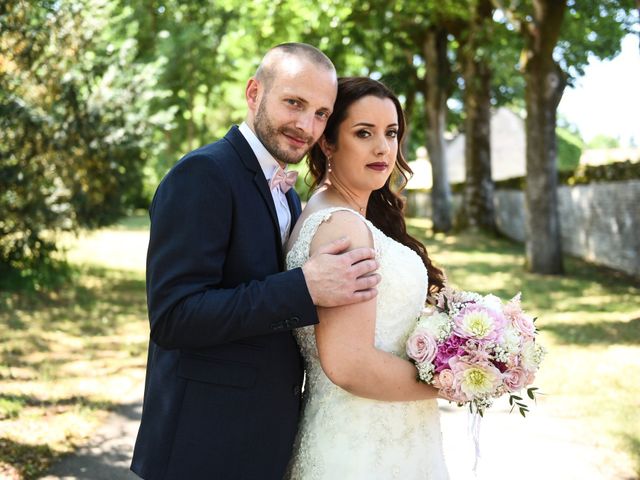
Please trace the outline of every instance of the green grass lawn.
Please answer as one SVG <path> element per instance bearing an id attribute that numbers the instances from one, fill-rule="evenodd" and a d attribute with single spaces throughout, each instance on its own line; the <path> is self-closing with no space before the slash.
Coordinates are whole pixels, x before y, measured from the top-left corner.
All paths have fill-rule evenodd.
<path id="1" fill-rule="evenodd" d="M 72 451 L 89 438 L 112 407 L 139 392 L 144 373 L 148 332 L 144 279 L 144 263 L 149 226 L 143 217 L 130 219 L 113 228 L 61 240 L 68 251 L 73 281 L 56 291 L 37 295 L 11 291 L 0 291 L 0 478 L 21 479 L 38 479 L 59 456 Z"/>
<path id="2" fill-rule="evenodd" d="M 13 291 L 0 291 L 0 478 L 37 478 L 57 457 L 73 450 L 90 436 L 109 410 L 142 384 L 148 334 L 144 285 L 144 263 L 148 227 L 145 215 L 124 220 L 119 226 L 64 240 L 74 272 L 73 282 L 55 292 L 35 296 Z M 630 280 L 570 258 L 566 259 L 567 276 L 542 276 L 525 273 L 523 266 L 523 246 L 506 241 L 480 235 L 430 235 L 428 221 L 409 220 L 410 231 L 422 237 L 434 261 L 444 268 L 451 283 L 458 288 L 496 294 L 505 300 L 521 290 L 525 309 L 537 317 L 542 340 L 549 351 L 535 384 L 545 393 L 538 405 L 554 417 L 570 420 L 580 432 L 609 449 L 626 451 L 640 474 L 640 288 Z"/>

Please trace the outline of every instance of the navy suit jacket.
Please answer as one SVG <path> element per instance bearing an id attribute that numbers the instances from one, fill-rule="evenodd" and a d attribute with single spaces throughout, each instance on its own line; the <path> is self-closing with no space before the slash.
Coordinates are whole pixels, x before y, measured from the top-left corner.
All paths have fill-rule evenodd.
<path id="1" fill-rule="evenodd" d="M 265 178 L 256 157 L 237 127 L 233 127 L 223 139 L 187 154 L 172 169 L 158 186 L 150 209 L 151 227 L 147 263 L 147 296 L 151 329 L 142 419 L 130 468 L 144 479 L 265 479 L 281 480 L 289 458 L 298 423 L 303 366 L 291 329 L 317 323 L 317 315 L 300 268 L 284 272 L 284 258 L 276 211 Z M 287 194 L 294 224 L 301 211 L 299 198 L 292 188 Z"/>

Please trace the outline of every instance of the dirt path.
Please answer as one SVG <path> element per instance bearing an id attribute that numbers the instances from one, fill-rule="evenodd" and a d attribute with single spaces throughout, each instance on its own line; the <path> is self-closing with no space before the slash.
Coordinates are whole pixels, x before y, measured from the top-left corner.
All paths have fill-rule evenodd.
<path id="1" fill-rule="evenodd" d="M 105 423 L 97 432 L 89 444 L 81 448 L 74 454 L 66 457 L 52 468 L 49 474 L 41 480 L 70 480 L 74 479 L 83 480 L 130 480 L 139 478 L 129 470 L 133 446 L 137 432 L 142 407 L 140 401 L 123 405 L 116 411 L 110 414 Z"/>
<path id="2" fill-rule="evenodd" d="M 579 438 L 570 421 L 551 418 L 540 405 L 534 408 L 525 420 L 516 412 L 509 414 L 506 408 L 495 407 L 485 415 L 480 428 L 481 455 L 476 478 L 472 475 L 473 445 L 467 432 L 468 418 L 465 410 L 441 402 L 443 436 L 451 480 L 509 480 L 515 478 L 519 480 L 637 480 L 628 456 L 605 449 L 593 438 Z M 55 466 L 43 480 L 130 480 L 138 478 L 129 471 L 130 460 L 141 411 L 141 404 L 138 400 L 124 405 L 117 411 L 111 414 L 90 443 Z"/>
<path id="3" fill-rule="evenodd" d="M 469 421 L 466 410 L 441 403 L 442 422 L 445 450 L 452 480 L 505 480 L 509 479 L 528 480 L 637 480 L 631 461 L 627 455 L 613 451 L 604 446 L 606 442 L 587 436 L 580 436 L 577 420 L 575 425 L 571 420 L 552 418 L 541 405 L 534 406 L 525 419 L 516 412 L 509 414 L 508 409 L 496 406 L 485 414 L 481 421 L 480 436 L 480 447 L 481 455 L 476 478 L 472 473 L 474 447 L 467 432 Z"/>

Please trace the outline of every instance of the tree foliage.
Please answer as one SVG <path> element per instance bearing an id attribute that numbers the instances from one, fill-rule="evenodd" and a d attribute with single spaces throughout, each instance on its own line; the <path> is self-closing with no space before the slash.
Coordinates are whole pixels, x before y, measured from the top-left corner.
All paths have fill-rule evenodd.
<path id="1" fill-rule="evenodd" d="M 168 0 L 6 0 L 0 3 L 0 264 L 21 268 L 46 259 L 56 244 L 50 232 L 105 225 L 133 206 L 145 206 L 162 176 L 187 151 L 221 137 L 232 123 L 241 123 L 245 114 L 244 87 L 266 49 L 284 41 L 304 41 L 318 46 L 332 58 L 340 75 L 368 75 L 382 80 L 401 96 L 409 122 L 406 156 L 411 160 L 418 146 L 427 146 L 435 163 L 437 187 L 443 210 L 448 208 L 445 168 L 444 130 L 460 132 L 470 128 L 481 132 L 483 120 L 468 123 L 469 71 L 465 82 L 465 64 L 490 72 L 489 99 L 492 106 L 507 104 L 523 107 L 527 42 L 519 27 L 533 20 L 535 0 L 490 0 L 497 12 L 479 29 L 471 30 L 474 7 L 482 0 L 323 1 L 295 0 L 243 2 L 239 0 L 194 1 Z M 638 22 L 634 0 L 566 0 L 566 17 L 551 55 L 569 84 L 582 74 L 590 54 L 606 59 L 618 53 L 620 37 Z M 576 154 L 572 144 L 559 143 L 561 148 Z M 438 39 L 440 50 L 428 49 Z"/>
<path id="2" fill-rule="evenodd" d="M 110 38 L 111 5 L 107 3 L 98 8 L 79 1 L 40 1 L 36 3 L 13 0 L 4 3 L 0 12 L 0 44 L 3 53 L 0 67 L 0 261 L 5 267 L 20 268 L 42 261 L 55 248 L 51 232 L 104 225 L 120 217 L 127 208 L 140 202 L 146 156 L 146 133 L 155 126 L 146 102 L 153 93 L 155 71 L 153 63 L 133 66 L 131 61 L 135 53 L 135 43 L 128 39 Z"/>

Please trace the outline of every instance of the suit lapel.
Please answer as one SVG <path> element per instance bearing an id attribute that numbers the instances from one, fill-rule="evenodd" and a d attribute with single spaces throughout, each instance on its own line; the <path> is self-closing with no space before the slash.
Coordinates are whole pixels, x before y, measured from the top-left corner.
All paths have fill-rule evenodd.
<path id="1" fill-rule="evenodd" d="M 284 256 L 283 257 L 282 243 L 279 223 L 272 195 L 268 188 L 268 184 L 261 169 L 260 168 L 254 177 L 254 182 L 267 206 L 271 217 L 277 242 L 276 240 L 279 261 L 281 265 L 283 264 Z"/>
<path id="2" fill-rule="evenodd" d="M 286 193 L 286 197 L 291 215 L 291 219 L 290 234 L 293 229 L 301 213 L 301 206 L 300 202 L 299 197 L 293 188 Z"/>
<path id="3" fill-rule="evenodd" d="M 268 184 L 260 165 L 251 148 L 246 140 L 239 130 L 237 126 L 233 126 L 229 131 L 225 137 L 231 144 L 238 154 L 240 159 L 248 170 L 253 171 L 253 179 L 254 185 L 259 192 L 268 209 L 271 218 L 276 241 L 278 259 L 280 264 L 284 265 L 284 256 L 282 246 L 279 223 L 272 195 L 268 188 Z"/>

